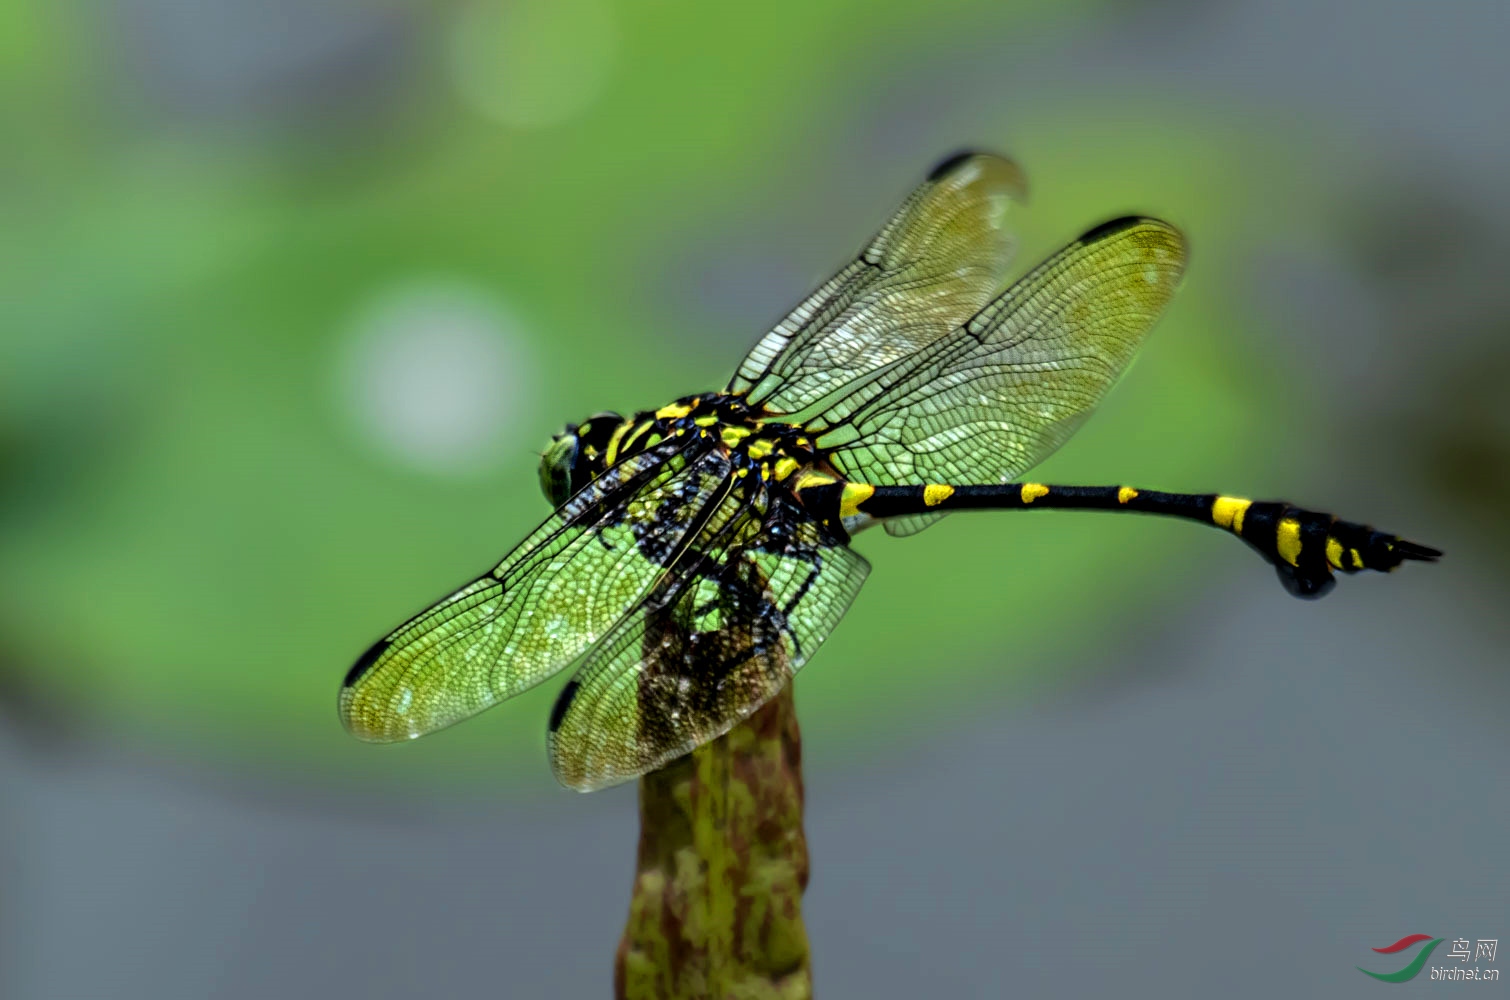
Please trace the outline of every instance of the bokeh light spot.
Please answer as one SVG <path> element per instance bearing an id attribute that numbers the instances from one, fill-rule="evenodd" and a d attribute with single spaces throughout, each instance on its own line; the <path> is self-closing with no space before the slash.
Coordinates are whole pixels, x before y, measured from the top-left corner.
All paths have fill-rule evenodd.
<path id="1" fill-rule="evenodd" d="M 385 455 L 410 468 L 441 475 L 469 474 L 494 466 L 502 459 L 504 439 L 529 406 L 528 388 L 534 381 L 523 328 L 494 297 L 463 282 L 432 280 L 387 287 L 359 311 L 345 339 L 337 366 L 342 407 L 360 434 Z"/>
<path id="2" fill-rule="evenodd" d="M 617 32 L 611 9 L 605 0 L 475 0 L 459 9 L 451 30 L 449 60 L 452 80 L 461 98 L 475 109 L 505 125 L 520 128 L 534 128 L 562 123 L 585 111 L 603 92 L 612 66 Z"/>

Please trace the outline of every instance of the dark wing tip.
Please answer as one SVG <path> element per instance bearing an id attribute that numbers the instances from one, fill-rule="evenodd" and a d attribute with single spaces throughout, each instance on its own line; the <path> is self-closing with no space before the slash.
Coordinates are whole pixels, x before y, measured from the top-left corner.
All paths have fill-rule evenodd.
<path id="1" fill-rule="evenodd" d="M 1397 539 L 1394 544 L 1394 552 L 1403 559 L 1433 562 L 1438 561 L 1444 553 L 1440 550 L 1402 539 Z"/>
<path id="2" fill-rule="evenodd" d="M 927 180 L 936 181 L 955 170 L 965 162 L 975 156 L 992 155 L 979 150 L 971 149 L 964 149 L 947 156 L 935 165 L 927 176 Z"/>
<path id="3" fill-rule="evenodd" d="M 1082 234 L 1078 241 L 1087 244 L 1113 236 L 1120 232 L 1154 221 L 1144 216 L 1128 215 L 1105 221 Z"/>
<path id="4" fill-rule="evenodd" d="M 1026 175 L 1016 163 L 1009 158 L 996 153 L 975 149 L 967 149 L 948 156 L 934 166 L 927 178 L 927 183 L 942 184 L 953 174 L 960 171 L 968 164 L 973 164 L 976 170 L 964 183 L 983 183 L 993 190 L 1003 190 L 1013 200 L 1019 203 L 1026 203 L 1029 194 Z"/>
<path id="5" fill-rule="evenodd" d="M 343 681 L 343 687 L 348 688 L 354 685 L 356 681 L 360 679 L 376 661 L 391 645 L 388 639 L 384 638 L 373 644 L 357 661 L 348 671 Z"/>
<path id="6" fill-rule="evenodd" d="M 568 709 L 569 709 L 580 686 L 579 682 L 575 679 L 571 679 L 562 689 L 552 708 L 548 724 L 548 731 L 553 734 L 558 730 Z"/>

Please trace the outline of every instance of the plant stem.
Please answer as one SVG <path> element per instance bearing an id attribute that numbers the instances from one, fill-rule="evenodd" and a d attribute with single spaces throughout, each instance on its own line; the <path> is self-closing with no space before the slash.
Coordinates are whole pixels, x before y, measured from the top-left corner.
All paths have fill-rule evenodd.
<path id="1" fill-rule="evenodd" d="M 629 918 L 615 962 L 615 995 L 622 1000 L 691 1000 L 695 998 L 807 998 L 811 996 L 809 953 L 800 900 L 808 878 L 808 856 L 802 824 L 803 802 L 800 737 L 790 683 L 783 691 L 731 732 L 640 781 L 641 836 Z"/>

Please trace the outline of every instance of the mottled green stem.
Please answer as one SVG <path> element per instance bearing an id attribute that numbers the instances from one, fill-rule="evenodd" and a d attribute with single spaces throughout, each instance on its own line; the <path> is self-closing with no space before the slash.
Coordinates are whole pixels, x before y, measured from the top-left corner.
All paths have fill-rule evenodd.
<path id="1" fill-rule="evenodd" d="M 800 900 L 808 878 L 808 856 L 802 824 L 803 804 L 800 737 L 790 685 L 734 731 L 640 781 L 641 837 L 630 915 L 615 964 L 615 995 L 622 1000 L 687 1000 L 707 998 L 806 998 L 812 996 L 808 946 Z"/>

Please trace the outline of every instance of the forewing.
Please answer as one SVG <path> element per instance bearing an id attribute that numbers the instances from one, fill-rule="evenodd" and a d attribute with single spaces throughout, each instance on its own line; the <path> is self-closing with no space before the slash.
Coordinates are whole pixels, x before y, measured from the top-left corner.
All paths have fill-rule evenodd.
<path id="1" fill-rule="evenodd" d="M 750 507 L 716 530 L 710 524 L 708 544 L 698 543 L 665 587 L 614 628 L 590 653 L 563 692 L 552 715 L 549 744 L 553 769 L 561 784 L 584 791 L 615 784 L 655 769 L 730 730 L 780 691 L 837 624 L 865 579 L 870 565 L 788 501 L 773 500 L 763 519 Z"/>
<path id="2" fill-rule="evenodd" d="M 1004 158 L 978 152 L 945 160 L 910 196 L 859 256 L 816 291 L 751 349 L 728 388 L 780 415 L 799 411 L 859 374 L 884 366 L 940 338 L 975 314 L 1002 284 L 1014 244 L 1003 226 L 1009 202 L 1024 199 L 1025 183 L 1019 167 Z"/>
<path id="3" fill-rule="evenodd" d="M 1097 227 L 1067 246 L 1004 293 L 962 327 L 919 353 L 853 384 L 852 390 L 809 424 L 835 467 L 850 479 L 876 484 L 1007 482 L 1033 467 L 1066 440 L 1130 363 L 1146 335 L 1177 288 L 1185 262 L 1184 240 L 1175 228 L 1151 218 L 1125 218 Z M 901 528 L 915 530 L 925 522 L 911 521 Z"/>
<path id="4" fill-rule="evenodd" d="M 345 727 L 361 739 L 380 742 L 408 739 L 448 726 L 537 684 L 570 663 L 649 592 L 688 536 L 696 536 L 729 471 L 728 458 L 708 442 L 674 439 L 617 464 L 570 499 L 487 574 L 461 588 L 377 642 L 348 673 L 338 704 Z"/>

